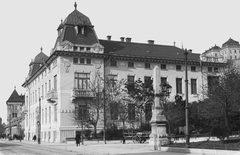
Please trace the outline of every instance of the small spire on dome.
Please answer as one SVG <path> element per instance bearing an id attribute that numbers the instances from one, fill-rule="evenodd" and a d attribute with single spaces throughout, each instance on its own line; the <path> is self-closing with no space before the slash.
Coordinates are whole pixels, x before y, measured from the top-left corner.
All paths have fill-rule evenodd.
<path id="1" fill-rule="evenodd" d="M 16 90 L 16 86 L 14 86 L 14 90 Z"/>
<path id="2" fill-rule="evenodd" d="M 74 5 L 76 11 L 77 9 L 77 3 L 75 1 Z"/>
<path id="3" fill-rule="evenodd" d="M 42 53 L 43 48 L 41 47 L 40 49 Z"/>
<path id="4" fill-rule="evenodd" d="M 63 21 L 61 18 L 61 25 Z"/>

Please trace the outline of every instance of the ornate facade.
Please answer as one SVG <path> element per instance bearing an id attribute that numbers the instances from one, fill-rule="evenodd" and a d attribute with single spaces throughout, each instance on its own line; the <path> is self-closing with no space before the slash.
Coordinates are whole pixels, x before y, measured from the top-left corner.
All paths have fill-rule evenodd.
<path id="1" fill-rule="evenodd" d="M 154 40 L 150 40 L 146 43 L 138 43 L 132 42 L 131 38 L 127 38 L 121 37 L 119 41 L 111 40 L 111 36 L 107 36 L 106 40 L 98 38 L 91 22 L 89 18 L 77 10 L 77 6 L 75 3 L 75 8 L 73 12 L 69 14 L 65 20 L 61 22 L 57 29 L 58 35 L 54 46 L 49 56 L 47 56 L 41 51 L 29 65 L 29 74 L 22 86 L 26 88 L 25 97 L 25 104 L 27 108 L 27 113 L 25 116 L 25 134 L 26 139 L 31 140 L 33 135 L 37 135 L 37 121 L 41 121 L 41 137 L 42 141 L 57 142 L 63 142 L 66 137 L 74 137 L 76 132 L 79 128 L 71 119 L 71 115 L 77 104 L 81 104 L 83 98 L 94 98 L 95 96 L 85 85 L 85 81 L 91 81 L 92 74 L 97 71 L 102 78 L 108 75 L 117 80 L 125 79 L 129 81 L 134 81 L 140 78 L 141 80 L 151 78 L 153 74 L 153 68 L 157 65 L 161 70 L 161 81 L 167 81 L 172 87 L 172 92 L 169 100 L 173 100 L 176 94 L 184 96 L 185 89 L 184 84 L 184 50 L 175 46 L 163 45 L 154 44 Z M 196 101 L 203 97 L 201 94 L 202 88 L 207 82 L 205 75 L 209 73 L 215 76 L 224 65 L 222 62 L 215 62 L 201 61 L 199 54 L 189 52 L 188 58 L 189 96 L 189 101 Z M 101 117 L 97 127 L 100 131 L 103 127 L 103 117 Z"/>

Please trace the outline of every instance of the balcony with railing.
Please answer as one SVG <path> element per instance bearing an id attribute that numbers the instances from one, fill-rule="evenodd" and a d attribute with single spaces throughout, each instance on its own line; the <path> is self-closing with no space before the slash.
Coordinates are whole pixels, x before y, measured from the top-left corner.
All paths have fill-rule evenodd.
<path id="1" fill-rule="evenodd" d="M 201 61 L 206 62 L 213 62 L 222 63 L 226 61 L 224 59 L 223 56 L 215 57 L 203 55 L 201 55 L 200 58 Z"/>
<path id="2" fill-rule="evenodd" d="M 85 97 L 92 98 L 96 96 L 95 92 L 94 92 L 90 90 L 86 90 L 74 88 L 75 89 L 72 89 L 71 97 L 72 99 Z"/>
<path id="3" fill-rule="evenodd" d="M 25 104 L 23 107 L 22 105 L 21 112 L 22 113 L 27 113 L 28 111 L 27 106 Z"/>
<path id="4" fill-rule="evenodd" d="M 53 102 L 54 100 L 54 102 L 58 99 L 58 95 L 56 90 L 53 89 L 47 93 L 46 98 L 49 102 Z"/>

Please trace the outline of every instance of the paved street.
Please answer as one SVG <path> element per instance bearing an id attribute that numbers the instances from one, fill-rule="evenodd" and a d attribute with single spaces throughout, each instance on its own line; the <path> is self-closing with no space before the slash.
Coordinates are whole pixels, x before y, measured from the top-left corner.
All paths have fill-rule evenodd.
<path id="1" fill-rule="evenodd" d="M 104 144 L 103 141 L 85 141 L 84 144 L 79 147 L 76 147 L 75 142 L 61 143 L 53 143 L 43 142 L 39 144 L 35 141 L 36 142 L 30 141 L 24 141 L 20 142 L 15 140 L 11 141 L 0 139 L 0 155 L 47 155 L 45 154 L 52 155 L 198 155 L 202 154 L 207 155 L 220 155 L 218 154 L 227 155 L 229 154 L 234 155 L 240 155 L 240 151 L 223 151 L 200 149 L 195 149 L 174 148 L 162 147 L 161 149 L 162 151 L 157 150 L 153 151 L 153 147 L 145 143 L 144 144 L 134 143 L 131 141 L 126 141 L 126 144 L 122 144 L 119 140 L 117 141 L 107 141 L 107 144 Z"/>
<path id="2" fill-rule="evenodd" d="M 28 141 L 23 141 L 21 142 L 13 140 L 15 141 L 2 140 L 1 138 L 0 143 L 0 155 L 43 155 L 47 154 L 52 155 L 114 155 L 112 154 L 119 155 L 173 155 L 179 155 L 177 154 L 185 155 L 186 153 L 176 153 L 168 152 L 154 151 L 152 147 L 151 147 L 147 144 L 135 144 L 127 141 L 127 143 L 123 145 L 120 141 L 110 141 L 106 143 L 108 144 L 103 144 L 103 142 L 94 142 L 86 141 L 85 144 L 80 146 L 81 147 L 76 147 L 74 142 L 67 143 L 52 143 L 42 142 L 40 145 L 36 143 L 38 142 Z"/>

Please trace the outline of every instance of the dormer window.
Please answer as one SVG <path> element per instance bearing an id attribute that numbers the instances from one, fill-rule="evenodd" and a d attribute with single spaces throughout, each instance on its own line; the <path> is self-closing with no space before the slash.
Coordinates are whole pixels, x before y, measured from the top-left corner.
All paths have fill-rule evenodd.
<path id="1" fill-rule="evenodd" d="M 84 51 L 84 47 L 80 47 L 80 51 Z"/>
<path id="2" fill-rule="evenodd" d="M 89 47 L 87 47 L 86 50 L 89 51 L 92 49 Z"/>
<path id="3" fill-rule="evenodd" d="M 84 27 L 82 27 L 81 30 L 81 34 L 84 34 Z"/>
<path id="4" fill-rule="evenodd" d="M 84 27 L 82 26 L 75 26 L 76 34 L 84 34 Z"/>

